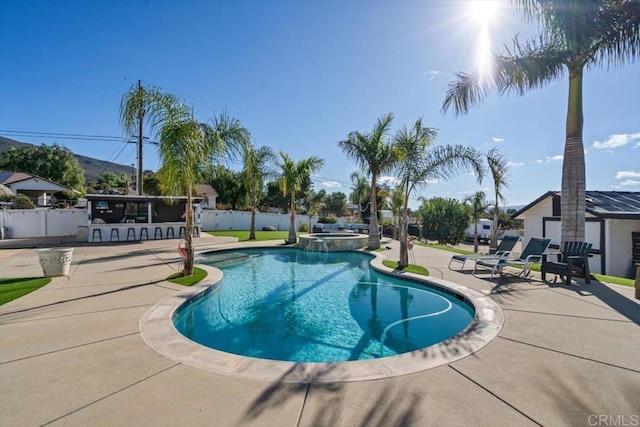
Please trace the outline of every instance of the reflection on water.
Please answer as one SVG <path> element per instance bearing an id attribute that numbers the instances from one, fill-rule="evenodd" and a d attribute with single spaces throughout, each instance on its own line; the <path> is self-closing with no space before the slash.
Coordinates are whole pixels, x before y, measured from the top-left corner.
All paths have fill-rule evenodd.
<path id="1" fill-rule="evenodd" d="M 369 266 L 370 257 L 357 253 L 320 253 L 286 249 L 282 250 L 245 251 L 250 254 L 262 253 L 261 257 L 253 256 L 244 264 L 224 268 L 223 284 L 205 297 L 190 305 L 176 316 L 175 323 L 178 330 L 187 337 L 206 346 L 237 354 L 273 359 L 299 361 L 339 361 L 368 359 L 416 350 L 448 338 L 463 329 L 471 320 L 473 315 L 471 309 L 454 301 L 453 309 L 441 315 L 412 321 L 412 317 L 442 310 L 447 301 L 417 285 L 375 273 Z M 408 320 L 388 328 L 381 352 L 380 339 L 386 327 L 404 319 Z"/>

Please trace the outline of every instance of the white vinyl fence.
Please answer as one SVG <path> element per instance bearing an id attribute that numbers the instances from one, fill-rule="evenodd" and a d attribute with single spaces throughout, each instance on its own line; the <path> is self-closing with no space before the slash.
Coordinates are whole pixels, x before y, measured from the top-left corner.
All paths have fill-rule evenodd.
<path id="1" fill-rule="evenodd" d="M 202 231 L 244 230 L 250 230 L 251 213 L 243 211 L 211 210 L 202 210 Z M 281 214 L 256 212 L 256 230 L 262 230 L 263 227 L 272 226 L 281 231 L 285 231 L 289 230 L 290 218 L 289 214 Z M 296 230 L 298 230 L 301 222 L 309 226 L 309 215 L 296 215 Z M 317 223 L 318 217 L 313 217 L 311 221 L 311 226 Z"/>
<path id="2" fill-rule="evenodd" d="M 2 238 L 21 238 L 67 236 L 76 236 L 78 226 L 88 226 L 88 214 L 86 209 L 61 209 L 40 208 L 27 210 L 0 210 L 0 227 L 4 227 Z M 242 211 L 202 210 L 202 231 L 250 230 L 251 213 Z M 256 216 L 256 229 L 260 230 L 267 226 L 272 226 L 281 231 L 288 231 L 290 218 L 288 214 L 263 213 L 258 212 Z M 296 231 L 300 226 L 300 222 L 309 226 L 309 215 L 296 215 Z M 311 226 L 317 223 L 318 217 L 312 217 Z"/>
<path id="3" fill-rule="evenodd" d="M 39 237 L 72 236 L 76 235 L 78 226 L 88 226 L 88 217 L 86 209 L 58 209 L 43 208 L 39 209 L 17 210 L 4 210 L 0 211 L 0 227 L 4 228 L 3 238 L 24 238 Z"/>

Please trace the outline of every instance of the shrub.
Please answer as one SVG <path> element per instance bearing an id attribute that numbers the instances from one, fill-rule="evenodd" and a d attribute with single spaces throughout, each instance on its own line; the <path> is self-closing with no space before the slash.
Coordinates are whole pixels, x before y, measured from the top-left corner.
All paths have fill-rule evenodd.
<path id="1" fill-rule="evenodd" d="M 14 208 L 19 209 L 35 209 L 35 205 L 26 195 L 22 194 L 17 194 L 14 199 Z"/>
<path id="2" fill-rule="evenodd" d="M 264 226 L 262 229 L 262 231 L 277 231 L 276 227 L 272 226 Z"/>
<path id="3" fill-rule="evenodd" d="M 309 227 L 307 223 L 305 223 L 301 222 L 300 224 L 299 222 L 299 227 L 298 231 L 301 232 L 309 232 Z"/>
<path id="4" fill-rule="evenodd" d="M 319 217 L 318 222 L 318 223 L 329 224 L 334 224 L 338 221 L 336 217 L 332 215 L 327 216 Z"/>
<path id="5" fill-rule="evenodd" d="M 441 198 L 437 197 L 424 202 L 419 210 L 419 214 L 422 220 L 423 232 L 423 236 L 427 239 L 432 240 L 436 240 L 441 244 L 457 245 L 464 239 L 469 218 L 469 207 L 454 199 Z"/>

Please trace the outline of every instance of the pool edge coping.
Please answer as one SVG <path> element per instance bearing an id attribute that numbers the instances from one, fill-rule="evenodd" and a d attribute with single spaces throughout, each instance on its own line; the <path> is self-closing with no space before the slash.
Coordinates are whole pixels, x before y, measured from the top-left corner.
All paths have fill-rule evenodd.
<path id="1" fill-rule="evenodd" d="M 168 358 L 209 372 L 257 380 L 315 384 L 350 382 L 383 379 L 421 372 L 451 363 L 469 356 L 480 350 L 497 337 L 504 324 L 504 314 L 498 305 L 488 296 L 466 287 L 446 280 L 395 271 L 383 265 L 384 253 L 361 252 L 372 256 L 371 265 L 374 269 L 385 274 L 446 289 L 462 296 L 475 307 L 475 315 L 470 324 L 458 334 L 446 340 L 428 347 L 399 355 L 370 360 L 327 363 L 295 362 L 261 359 L 233 354 L 209 348 L 190 340 L 178 332 L 172 321 L 174 313 L 188 301 L 219 285 L 223 277 L 223 271 L 212 266 L 200 265 L 208 274 L 204 281 L 177 293 L 162 300 L 145 312 L 139 323 L 140 332 L 144 341 L 157 352 Z M 234 245 L 223 250 L 249 248 L 244 245 Z M 251 248 L 275 248 L 266 245 Z"/>

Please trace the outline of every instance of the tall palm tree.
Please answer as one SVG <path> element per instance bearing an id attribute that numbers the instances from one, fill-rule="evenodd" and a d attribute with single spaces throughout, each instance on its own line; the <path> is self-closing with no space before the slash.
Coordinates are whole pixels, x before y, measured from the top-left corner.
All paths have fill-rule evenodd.
<path id="1" fill-rule="evenodd" d="M 290 195 L 290 226 L 287 243 L 297 243 L 297 235 L 295 226 L 296 204 L 296 192 L 300 191 L 302 185 L 305 178 L 318 171 L 325 165 L 323 160 L 315 156 L 300 160 L 296 162 L 289 157 L 286 153 L 280 152 L 281 161 L 278 164 L 281 170 L 281 174 L 278 180 L 278 185 L 283 195 Z"/>
<path id="2" fill-rule="evenodd" d="M 395 187 L 392 191 L 390 195 L 390 201 L 391 209 L 393 214 L 394 226 L 394 233 L 393 238 L 397 240 L 399 236 L 400 221 L 401 221 L 400 217 L 402 212 L 402 209 L 405 205 L 404 200 L 404 191 L 402 185 L 400 185 Z"/>
<path id="3" fill-rule="evenodd" d="M 393 145 L 389 140 L 388 135 L 393 118 L 393 114 L 389 113 L 379 118 L 371 132 L 364 134 L 358 131 L 351 131 L 346 140 L 340 141 L 338 145 L 349 159 L 353 160 L 362 171 L 370 177 L 370 204 L 368 249 L 373 250 L 380 248 L 380 240 L 377 216 L 377 181 L 384 174 L 392 171 L 397 161 L 397 154 Z"/>
<path id="4" fill-rule="evenodd" d="M 183 275 L 188 276 L 193 274 L 194 253 L 193 246 L 193 217 L 192 198 L 195 187 L 201 180 L 208 163 L 213 159 L 224 157 L 230 152 L 238 152 L 239 135 L 243 135 L 247 132 L 236 119 L 223 116 L 214 119 L 211 124 L 197 122 L 193 116 L 187 119 L 171 120 L 161 126 L 160 133 L 159 150 L 161 165 L 158 174 L 162 194 L 166 196 L 187 195 L 187 205 L 185 215 L 185 247 L 186 255 Z"/>
<path id="5" fill-rule="evenodd" d="M 248 142 L 243 149 L 243 170 L 242 175 L 246 186 L 249 190 L 251 201 L 251 220 L 249 240 L 256 240 L 256 213 L 258 201 L 264 187 L 265 180 L 274 174 L 273 167 L 275 160 L 275 155 L 270 147 L 264 146 L 257 148 Z"/>
<path id="6" fill-rule="evenodd" d="M 138 83 L 131 86 L 128 92 L 122 96 L 119 112 L 120 122 L 128 136 L 136 136 L 138 140 L 138 170 L 136 188 L 138 196 L 143 194 L 143 143 L 144 139 L 143 128 L 147 125 L 149 133 L 153 134 L 158 127 L 171 120 L 184 119 L 188 117 L 188 110 L 184 108 L 175 108 L 181 105 L 179 98 L 171 94 L 163 93 L 161 89 L 156 87 L 142 87 L 140 80 Z M 170 117 L 176 114 L 180 115 L 177 117 Z"/>
<path id="7" fill-rule="evenodd" d="M 585 216 L 586 188 L 583 137 L 583 72 L 593 67 L 619 65 L 637 60 L 640 54 L 640 17 L 638 1 L 610 0 L 516 0 L 526 19 L 538 21 L 541 31 L 540 37 L 522 45 L 515 36 L 512 49 L 494 53 L 491 73 L 484 73 L 477 69 L 456 74 L 457 79 L 450 83 L 443 105 L 443 112 L 453 107 L 455 115 L 467 113 L 471 106 L 482 101 L 487 94 L 494 90 L 501 94 L 511 92 L 521 95 L 530 90 L 541 87 L 558 78 L 569 77 L 568 105 L 562 177 L 561 222 L 562 241 L 585 240 Z"/>
<path id="8" fill-rule="evenodd" d="M 493 225 L 491 235 L 490 248 L 495 249 L 497 246 L 498 225 L 499 207 L 499 202 L 504 202 L 505 200 L 503 189 L 510 187 L 507 178 L 508 168 L 506 159 L 500 154 L 496 148 L 492 148 L 487 154 L 486 157 L 488 165 L 494 184 L 494 194 Z"/>
<path id="9" fill-rule="evenodd" d="M 400 254 L 399 267 L 404 269 L 408 264 L 408 247 L 407 243 L 408 223 L 408 201 L 413 190 L 423 187 L 436 180 L 445 180 L 464 172 L 473 172 L 480 183 L 484 174 L 484 169 L 480 154 L 471 147 L 458 146 L 442 146 L 429 149 L 437 134 L 435 129 L 423 126 L 422 118 L 418 118 L 410 129 L 405 126 L 394 136 L 394 142 L 399 154 L 397 173 L 404 191 L 404 205 L 400 225 Z"/>
<path id="10" fill-rule="evenodd" d="M 464 202 L 469 204 L 471 208 L 471 218 L 474 224 L 474 253 L 478 253 L 478 232 L 477 225 L 482 213 L 488 208 L 489 204 L 486 199 L 486 194 L 482 191 L 478 191 L 473 194 L 465 197 Z"/>

